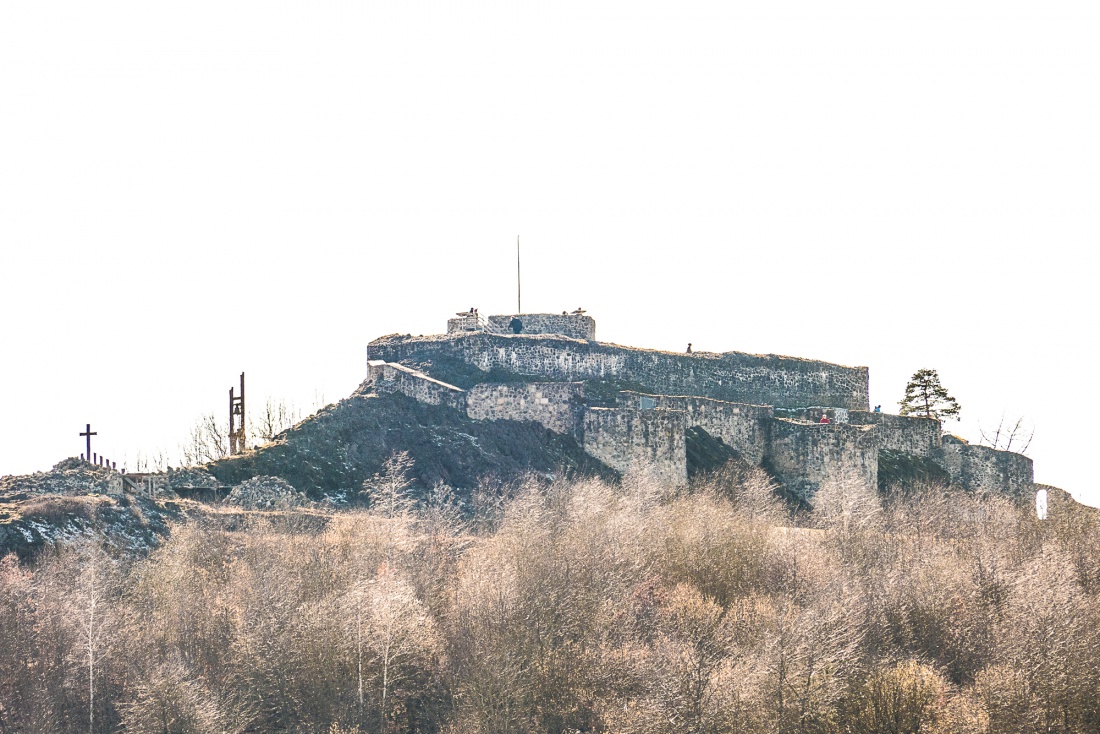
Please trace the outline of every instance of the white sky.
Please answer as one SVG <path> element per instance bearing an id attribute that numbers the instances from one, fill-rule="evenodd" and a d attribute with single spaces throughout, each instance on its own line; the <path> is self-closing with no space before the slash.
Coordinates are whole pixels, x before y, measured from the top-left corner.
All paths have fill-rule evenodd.
<path id="1" fill-rule="evenodd" d="M 246 370 L 251 404 L 273 395 L 306 407 L 346 396 L 364 376 L 364 343 L 387 332 L 439 333 L 452 312 L 474 306 L 489 314 L 514 310 L 514 236 L 523 235 L 525 311 L 585 308 L 597 319 L 599 339 L 644 347 L 781 353 L 870 366 L 872 401 L 892 412 L 914 370 L 933 367 L 964 408 L 957 432 L 971 439 L 1004 414 L 1034 422 L 1036 477 L 1100 504 L 1094 445 L 1100 166 L 1100 4 L 1093 2 L 553 2 L 51 2 L 0 3 L 0 474 L 36 471 L 82 451 L 85 422 L 100 433 L 92 449 L 114 458 L 177 448 L 201 412 L 225 413 L 228 387 Z"/>

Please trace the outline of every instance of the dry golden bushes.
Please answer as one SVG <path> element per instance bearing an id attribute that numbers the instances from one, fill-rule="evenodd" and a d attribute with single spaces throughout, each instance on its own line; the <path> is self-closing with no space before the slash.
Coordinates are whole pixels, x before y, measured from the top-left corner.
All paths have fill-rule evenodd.
<path id="1" fill-rule="evenodd" d="M 471 509 L 458 506 L 445 486 L 416 509 L 395 498 L 383 512 L 265 513 L 177 526 L 168 542 L 144 559 L 115 558 L 95 547 L 63 549 L 31 570 L 10 559 L 0 561 L 0 732 L 434 732 L 455 734 L 685 732 L 713 734 L 1094 732 L 1100 730 L 1100 558 L 1085 551 L 1100 544 L 1100 527 L 1087 516 L 1043 522 L 1000 498 L 957 495 L 934 487 L 884 501 L 832 487 L 814 516 L 791 518 L 760 473 L 730 471 L 683 491 L 666 488 L 642 471 L 614 486 L 600 481 L 527 481 L 508 489 L 486 489 Z M 89 629 L 96 647 L 89 666 Z"/>

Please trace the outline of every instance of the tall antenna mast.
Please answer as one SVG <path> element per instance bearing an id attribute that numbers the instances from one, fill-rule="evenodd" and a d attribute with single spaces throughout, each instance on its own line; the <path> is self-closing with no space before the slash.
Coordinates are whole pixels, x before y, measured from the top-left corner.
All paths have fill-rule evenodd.
<path id="1" fill-rule="evenodd" d="M 520 238 L 517 234 L 517 313 L 522 315 L 521 298 L 521 285 L 520 262 Z"/>

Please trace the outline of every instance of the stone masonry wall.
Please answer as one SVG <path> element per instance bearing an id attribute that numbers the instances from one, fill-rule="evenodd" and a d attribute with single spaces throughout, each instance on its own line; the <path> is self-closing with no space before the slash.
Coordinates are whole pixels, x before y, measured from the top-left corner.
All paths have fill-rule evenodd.
<path id="1" fill-rule="evenodd" d="M 579 437 L 583 423 L 582 419 L 584 394 L 583 383 L 516 383 L 476 385 L 467 392 L 466 406 L 468 417 L 479 420 L 500 420 L 535 421 L 556 432 Z"/>
<path id="2" fill-rule="evenodd" d="M 761 464 L 766 454 L 768 444 L 769 426 L 773 413 L 772 407 L 727 402 L 706 398 L 682 396 L 645 395 L 637 392 L 623 391 L 619 393 L 619 405 L 643 410 L 648 406 L 660 410 L 672 410 L 684 413 L 688 428 L 697 426 L 735 450 L 746 460 L 757 465 Z M 645 397 L 647 405 L 642 405 Z"/>
<path id="3" fill-rule="evenodd" d="M 511 324 L 513 319 L 519 319 L 522 325 L 522 334 L 550 334 L 585 340 L 595 340 L 595 320 L 589 316 L 578 314 L 541 314 L 526 314 L 492 315 L 487 318 L 488 331 L 500 334 L 514 334 Z"/>
<path id="4" fill-rule="evenodd" d="M 443 405 L 465 411 L 466 401 L 466 393 L 461 389 L 434 379 L 423 373 L 398 364 L 386 363 L 380 369 L 380 379 L 375 380 L 376 388 L 381 392 L 400 392 L 421 402 L 434 405 Z"/>
<path id="5" fill-rule="evenodd" d="M 829 424 L 802 423 L 786 419 L 774 419 L 771 425 L 771 438 L 767 461 L 770 469 L 794 494 L 804 500 L 809 500 L 823 484 L 828 482 L 857 483 L 872 491 L 877 491 L 878 449 L 874 427 L 835 423 Z"/>
<path id="6" fill-rule="evenodd" d="M 860 411 L 850 411 L 848 418 L 849 422 L 856 425 L 877 425 L 876 434 L 880 448 L 933 459 L 941 447 L 941 425 L 939 421 L 929 418 L 900 416 L 891 414 Z"/>
<path id="7" fill-rule="evenodd" d="M 371 342 L 369 353 L 388 362 L 408 360 L 430 361 L 434 355 L 458 358 L 486 372 L 494 367 L 515 373 L 563 381 L 615 378 L 640 384 L 648 391 L 660 394 L 705 397 L 731 402 L 782 407 L 827 406 L 866 411 L 868 407 L 868 372 L 866 367 L 849 367 L 810 360 L 770 355 L 754 355 L 735 352 L 684 354 L 632 348 L 546 335 L 522 336 L 476 333 L 419 337 L 390 335 Z"/>
<path id="8" fill-rule="evenodd" d="M 1032 460 L 1023 455 L 982 446 L 966 444 L 954 439 L 944 439 L 937 461 L 948 471 L 952 482 L 971 492 L 994 492 L 1003 493 L 1019 500 L 1033 497 L 1034 478 Z"/>
<path id="9" fill-rule="evenodd" d="M 635 467 L 649 466 L 660 480 L 676 486 L 683 486 L 687 484 L 686 429 L 685 415 L 674 411 L 603 408 L 589 408 L 584 411 L 584 450 L 617 471 L 625 472 Z"/>

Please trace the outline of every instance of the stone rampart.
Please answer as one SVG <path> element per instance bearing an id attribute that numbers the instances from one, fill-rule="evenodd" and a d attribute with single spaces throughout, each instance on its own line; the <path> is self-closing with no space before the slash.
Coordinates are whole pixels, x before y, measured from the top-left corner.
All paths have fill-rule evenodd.
<path id="1" fill-rule="evenodd" d="M 919 456 L 925 458 L 934 458 L 941 447 L 941 423 L 935 419 L 919 417 L 910 417 L 891 414 L 860 411 L 850 411 L 848 418 L 849 422 L 856 425 L 873 425 L 877 427 L 876 436 L 879 443 L 879 448 Z"/>
<path id="2" fill-rule="evenodd" d="M 399 392 L 424 403 L 435 405 L 442 405 L 465 411 L 466 405 L 466 392 L 459 388 L 434 379 L 427 375 L 399 364 L 385 363 L 376 371 L 375 385 L 379 392 Z"/>
<path id="3" fill-rule="evenodd" d="M 628 391 L 621 391 L 618 400 L 620 406 L 644 410 L 650 409 L 679 411 L 684 414 L 687 428 L 698 426 L 736 451 L 746 460 L 757 465 L 761 464 L 766 454 L 768 444 L 769 426 L 774 410 L 769 406 L 733 403 L 707 398 L 684 396 L 649 395 Z"/>
<path id="4" fill-rule="evenodd" d="M 561 381 L 616 379 L 636 383 L 652 393 L 704 397 L 731 402 L 782 407 L 824 405 L 853 410 L 868 410 L 868 372 L 866 367 L 849 367 L 817 361 L 772 355 L 754 355 L 735 352 L 683 354 L 625 347 L 548 335 L 518 336 L 483 333 L 471 333 L 421 337 L 391 335 L 370 343 L 370 354 L 386 361 L 430 361 L 434 355 L 460 359 L 485 371 L 496 368 L 522 375 Z"/>
<path id="5" fill-rule="evenodd" d="M 803 500 L 810 500 L 819 488 L 828 482 L 856 483 L 872 491 L 877 491 L 878 449 L 874 427 L 839 423 L 823 424 L 800 422 L 787 419 L 774 419 L 772 423 L 767 465 L 789 490 Z"/>
<path id="6" fill-rule="evenodd" d="M 582 417 L 584 392 L 582 383 L 515 383 L 474 385 L 467 393 L 466 406 L 468 417 L 479 420 L 501 420 L 534 421 L 555 432 L 579 436 L 583 425 Z"/>
<path id="7" fill-rule="evenodd" d="M 513 320 L 518 320 L 521 334 L 540 335 L 544 334 L 559 335 L 582 340 L 595 340 L 595 323 L 594 318 L 580 314 L 557 314 L 540 313 L 536 314 L 490 315 L 487 320 L 487 331 L 504 335 L 516 333 L 513 327 Z"/>
<path id="8" fill-rule="evenodd" d="M 1025 456 L 984 446 L 968 444 L 952 437 L 945 437 L 936 459 L 950 475 L 952 483 L 972 492 L 997 492 L 1006 494 L 1018 500 L 1033 498 L 1034 477 L 1032 460 Z"/>
<path id="9" fill-rule="evenodd" d="M 828 418 L 830 423 L 849 423 L 849 409 L 818 406 L 811 406 L 797 409 L 782 408 L 775 410 L 775 417 L 788 419 L 800 422 L 820 423 L 823 416 Z"/>
<path id="10" fill-rule="evenodd" d="M 683 486 L 687 484 L 686 423 L 684 414 L 666 410 L 644 410 L 609 408 L 589 408 L 584 411 L 583 443 L 585 451 L 617 471 L 626 472 L 633 468 L 650 467 L 658 479 L 676 486 Z"/>

